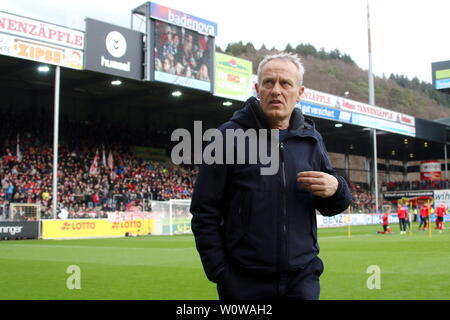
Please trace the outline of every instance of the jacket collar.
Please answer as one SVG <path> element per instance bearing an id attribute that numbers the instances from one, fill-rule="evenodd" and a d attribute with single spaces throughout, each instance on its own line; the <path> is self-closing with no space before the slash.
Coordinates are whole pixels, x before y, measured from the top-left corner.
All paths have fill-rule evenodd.
<path id="1" fill-rule="evenodd" d="M 251 97 L 244 103 L 242 108 L 234 113 L 231 119 L 234 122 L 245 128 L 262 129 L 269 129 L 267 119 L 261 109 L 259 100 L 254 97 Z M 311 137 L 317 139 L 316 135 L 315 124 L 311 119 L 305 118 L 300 109 L 295 107 L 291 115 L 288 131 L 286 138 L 295 136 L 302 137 Z"/>

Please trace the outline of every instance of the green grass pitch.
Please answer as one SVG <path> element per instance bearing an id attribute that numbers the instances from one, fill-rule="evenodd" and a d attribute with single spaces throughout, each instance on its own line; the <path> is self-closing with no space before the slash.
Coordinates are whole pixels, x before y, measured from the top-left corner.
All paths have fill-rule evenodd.
<path id="1" fill-rule="evenodd" d="M 218 298 L 214 284 L 209 282 L 204 275 L 192 235 L 177 236 L 150 236 L 130 238 L 83 240 L 59 240 L 0 241 L 0 299 L 51 299 L 92 299 L 96 300 L 111 299 L 186 300 L 213 300 Z M 321 299 L 367 300 L 374 299 L 392 300 L 415 299 L 450 299 L 450 230 L 439 233 L 434 229 L 430 238 L 428 232 L 417 232 L 417 225 L 413 226 L 413 234 L 400 235 L 398 225 L 391 226 L 395 233 L 390 235 L 378 235 L 381 225 L 352 227 L 350 239 L 347 228 L 319 229 L 320 256 L 325 263 L 325 271 L 321 278 Z M 66 272 L 72 264 L 80 268 L 80 289 L 68 289 L 67 282 L 74 274 Z M 369 266 L 377 266 L 380 273 L 379 288 L 369 289 L 367 285 L 374 273 L 368 271 Z"/>

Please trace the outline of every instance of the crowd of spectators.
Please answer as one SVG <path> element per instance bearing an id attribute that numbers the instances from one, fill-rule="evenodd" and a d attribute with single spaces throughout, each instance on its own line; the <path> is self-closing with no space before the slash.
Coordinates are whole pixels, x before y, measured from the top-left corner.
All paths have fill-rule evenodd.
<path id="1" fill-rule="evenodd" d="M 433 190 L 446 189 L 450 189 L 450 180 L 416 180 L 412 181 L 398 181 L 382 182 L 382 191 L 402 191 L 423 190 Z"/>
<path id="2" fill-rule="evenodd" d="M 353 199 L 351 207 L 351 213 L 366 213 L 375 212 L 375 202 L 372 194 L 367 183 L 360 183 L 350 182 L 350 186 L 352 194 Z"/>
<path id="3" fill-rule="evenodd" d="M 143 210 L 149 200 L 156 200 L 183 199 L 190 198 L 196 175 L 195 168 L 176 167 L 162 162 L 139 160 L 128 149 L 115 146 L 110 148 L 114 163 L 111 169 L 103 164 L 102 150 L 99 150 L 97 173 L 92 175 L 90 171 L 96 151 L 84 149 L 70 150 L 64 145 L 60 145 L 59 151 L 58 188 L 58 204 L 67 209 L 71 217 L 81 217 L 90 216 L 94 213 L 105 215 L 107 211 L 125 211 L 130 205 L 139 206 Z M 52 148 L 47 145 L 38 146 L 31 140 L 25 139 L 20 144 L 23 156 L 22 160 L 18 161 L 17 157 L 11 153 L 11 147 L 6 147 L 6 153 L 0 161 L 0 173 L 1 181 L 0 204 L 11 203 L 39 203 L 45 208 L 45 216 L 50 217 L 52 210 L 52 179 L 53 175 L 52 156 Z"/>
<path id="4" fill-rule="evenodd" d="M 172 26 L 164 22 L 156 21 L 155 26 L 156 33 L 155 34 L 155 70 L 174 75 L 209 82 L 210 78 L 208 67 L 210 63 L 210 43 L 211 39 L 207 36 L 201 35 L 193 31 L 176 26 Z"/>
<path id="5" fill-rule="evenodd" d="M 110 128 L 110 132 L 122 132 L 116 140 L 107 134 L 109 128 L 87 124 L 65 124 L 67 135 L 61 137 L 59 145 L 58 164 L 58 210 L 65 208 L 71 218 L 105 217 L 108 211 L 124 211 L 132 207 L 148 211 L 150 200 L 186 199 L 191 197 L 197 171 L 195 167 L 175 166 L 169 162 L 144 160 L 136 157 L 129 147 L 133 144 L 131 133 Z M 52 217 L 53 150 L 50 135 L 30 127 L 25 131 L 16 131 L 13 118 L 0 131 L 0 213 L 4 217 L 8 209 L 9 203 L 38 203 L 43 208 L 42 217 L 47 218 Z M 163 140 L 167 141 L 166 133 L 156 131 L 150 140 L 156 142 Z M 93 173 L 90 169 L 97 154 L 97 172 Z M 97 140 L 106 141 L 105 145 L 100 144 Z"/>
<path id="6" fill-rule="evenodd" d="M 149 210 L 150 200 L 163 201 L 173 199 L 191 199 L 198 168 L 194 166 L 175 166 L 169 161 L 151 161 L 138 158 L 129 147 L 133 145 L 144 145 L 149 142 L 154 147 L 170 151 L 170 130 L 164 131 L 147 130 L 145 134 L 137 134 L 124 127 L 87 123 L 64 123 L 59 146 L 58 179 L 58 195 L 59 211 L 63 208 L 69 213 L 68 218 L 106 217 L 107 213 L 113 211 L 125 211 L 131 208 L 144 211 Z M 10 118 L 6 115 L 1 115 L 5 121 L 0 130 L 0 219 L 6 215 L 9 203 L 38 203 L 43 208 L 42 217 L 52 218 L 52 191 L 53 159 L 51 125 L 42 121 L 29 121 L 37 126 L 18 125 L 17 118 Z M 353 197 L 351 212 L 356 213 L 375 212 L 375 202 L 368 184 L 351 182 L 350 185 Z M 449 180 L 436 181 L 383 182 L 381 191 L 422 190 L 450 188 Z M 93 175 L 90 170 L 97 153 L 97 172 Z M 18 144 L 21 150 L 18 158 Z"/>

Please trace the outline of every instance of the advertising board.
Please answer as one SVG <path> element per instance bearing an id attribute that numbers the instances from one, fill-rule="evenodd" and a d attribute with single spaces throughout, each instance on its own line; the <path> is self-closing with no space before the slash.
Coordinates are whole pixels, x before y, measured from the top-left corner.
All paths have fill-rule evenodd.
<path id="1" fill-rule="evenodd" d="M 437 180 L 441 180 L 442 178 L 441 165 L 440 161 L 434 160 L 431 160 L 427 161 L 421 161 L 420 166 L 420 180 L 424 181 L 425 180 L 431 180 L 429 181 Z"/>
<path id="2" fill-rule="evenodd" d="M 83 69 L 83 51 L 71 48 L 54 45 L 50 45 L 46 43 L 28 39 L 22 37 L 4 34 L 0 34 L 0 54 L 23 59 L 70 68 L 75 69 Z"/>
<path id="3" fill-rule="evenodd" d="M 435 208 L 442 203 L 445 205 L 449 214 L 447 217 L 450 218 L 450 190 L 446 189 L 448 190 L 435 190 L 434 193 L 434 201 L 433 203 Z"/>
<path id="4" fill-rule="evenodd" d="M 252 61 L 246 60 L 220 53 L 216 53 L 215 58 L 215 68 L 214 95 L 240 101 L 246 101 L 252 94 Z"/>
<path id="5" fill-rule="evenodd" d="M 139 219 L 128 221 L 118 221 L 114 222 L 107 219 L 72 219 L 68 220 L 42 220 L 42 239 L 63 239 L 86 238 L 117 237 L 123 236 L 127 233 L 130 233 L 134 235 L 145 235 L 153 233 L 154 225 L 154 221 L 151 219 Z"/>
<path id="6" fill-rule="evenodd" d="M 76 69 L 83 69 L 83 61 L 84 57 L 83 53 L 85 37 L 83 32 L 60 26 L 0 11 L 0 54 L 24 59 Z"/>
<path id="7" fill-rule="evenodd" d="M 143 34 L 139 32 L 118 26 L 88 18 L 86 21 L 86 36 L 85 59 L 85 69 L 119 76 L 138 80 L 142 80 L 143 76 Z"/>
<path id="8" fill-rule="evenodd" d="M 84 50 L 84 32 L 48 23 L 41 21 L 20 16 L 0 11 L 0 32 L 34 40 L 41 43 L 44 42 L 49 44 L 53 44 L 58 46 L 67 47 L 79 50 Z"/>
<path id="9" fill-rule="evenodd" d="M 9 222 L 0 222 L 0 240 L 5 239 L 37 239 L 39 236 L 39 222 L 35 221 L 21 222 L 16 222 L 13 221 Z"/>
<path id="10" fill-rule="evenodd" d="M 150 7 L 150 16 L 155 19 L 166 22 L 173 25 L 192 30 L 198 33 L 214 37 L 218 35 L 218 28 L 216 23 L 170 8 L 154 3 L 149 3 Z"/>

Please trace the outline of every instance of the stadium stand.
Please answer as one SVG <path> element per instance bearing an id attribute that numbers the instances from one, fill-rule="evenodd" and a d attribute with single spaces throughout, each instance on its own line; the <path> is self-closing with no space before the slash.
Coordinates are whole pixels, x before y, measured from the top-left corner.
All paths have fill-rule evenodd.
<path id="1" fill-rule="evenodd" d="M 68 211 L 68 218 L 104 218 L 109 211 L 124 211 L 133 208 L 140 210 L 148 209 L 148 200 L 190 199 L 198 170 L 195 166 L 175 166 L 170 162 L 152 161 L 140 159 L 131 151 L 131 145 L 149 145 L 163 149 L 169 154 L 170 129 L 149 131 L 145 134 L 131 130 L 125 126 L 88 122 L 76 122 L 65 121 L 62 126 L 63 130 L 60 138 L 59 159 L 59 194 L 58 203 Z M 52 218 L 52 127 L 45 115 L 33 114 L 10 115 L 4 110 L 0 110 L 2 125 L 0 129 L 0 184 L 0 212 L 3 219 L 7 216 L 9 203 L 37 203 L 43 206 L 42 218 Z M 450 180 L 439 181 L 399 181 L 383 182 L 379 191 L 429 190 L 450 188 Z M 352 213 L 366 213 L 375 211 L 375 203 L 368 183 L 350 182 L 353 196 Z M 98 173 L 92 176 L 89 171 L 96 153 L 98 151 Z M 19 135 L 20 141 L 21 162 L 17 158 L 17 139 Z M 107 163 L 110 152 L 113 158 L 112 171 Z M 106 166 L 103 162 L 103 150 L 105 150 Z"/>
<path id="2" fill-rule="evenodd" d="M 175 166 L 169 163 L 138 159 L 130 150 L 130 144 L 124 142 L 134 140 L 123 131 L 113 127 L 87 123 L 83 124 L 70 124 L 65 127 L 69 133 L 60 140 L 59 155 L 58 187 L 59 191 L 58 203 L 69 211 L 69 218 L 95 218 L 106 217 L 106 212 L 118 210 L 123 211 L 132 207 L 144 208 L 148 200 L 186 199 L 191 197 L 197 171 L 195 167 Z M 16 125 L 19 118 L 23 124 L 23 118 L 4 115 L 3 119 L 7 119 L 7 124 L 0 129 L 1 142 L 0 177 L 1 184 L 0 205 L 5 212 L 9 203 L 39 203 L 44 207 L 43 218 L 51 218 L 52 206 L 52 159 L 53 153 L 50 141 L 50 135 L 32 127 L 24 128 Z M 94 175 L 89 172 L 96 152 L 98 152 L 98 173 Z M 103 163 L 103 146 L 107 157 L 111 153 L 113 158 L 112 169 Z M 169 141 L 163 134 L 155 133 L 152 140 L 159 146 L 158 141 Z M 17 134 L 20 138 L 19 148 L 23 159 L 17 159 Z M 115 136 L 113 132 L 121 132 Z M 99 143 L 108 140 L 105 144 Z M 37 123 L 32 121 L 25 123 Z"/>
<path id="3" fill-rule="evenodd" d="M 415 180 L 413 181 L 395 181 L 383 182 L 382 187 L 382 191 L 402 191 L 423 190 L 435 190 L 450 189 L 450 180 Z"/>
<path id="4" fill-rule="evenodd" d="M 362 213 L 375 212 L 375 203 L 373 200 L 373 196 L 369 188 L 368 184 L 364 183 L 360 183 L 350 182 L 350 185 L 353 198 L 352 207 L 352 213 Z"/>

